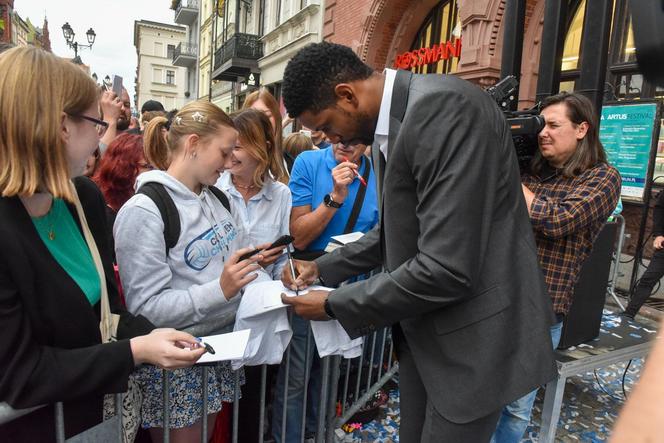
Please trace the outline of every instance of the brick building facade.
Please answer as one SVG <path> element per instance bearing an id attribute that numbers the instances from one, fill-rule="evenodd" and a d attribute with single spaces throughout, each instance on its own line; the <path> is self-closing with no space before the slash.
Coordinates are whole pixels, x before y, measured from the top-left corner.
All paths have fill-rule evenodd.
<path id="1" fill-rule="evenodd" d="M 354 49 L 366 63 L 377 69 L 393 65 L 397 54 L 410 50 L 422 23 L 433 8 L 440 4 L 440 0 L 328 0 L 325 4 L 323 35 L 324 40 L 346 45 Z M 503 28 L 502 23 L 506 0 L 457 0 L 458 15 L 462 26 L 461 31 L 463 50 L 455 73 L 461 77 L 483 86 L 490 86 L 496 82 L 500 73 Z M 521 106 L 532 105 L 535 95 L 539 57 L 539 46 L 543 22 L 544 0 L 528 0 L 527 6 L 522 73 Z"/>
<path id="2" fill-rule="evenodd" d="M 461 54 L 453 70 L 446 70 L 483 87 L 493 85 L 500 77 L 505 6 L 506 0 L 327 0 L 325 4 L 323 32 L 323 39 L 351 47 L 366 63 L 378 70 L 393 66 L 397 55 L 441 42 L 421 38 L 424 25 L 435 9 L 447 5 L 456 8 L 462 43 Z M 636 62 L 629 10 L 627 0 L 613 0 L 613 18 L 605 90 L 605 101 L 664 98 L 664 89 L 659 89 L 642 78 Z M 545 7 L 545 0 L 527 0 L 520 84 L 519 109 L 531 108 L 535 103 Z M 582 58 L 580 53 L 586 0 L 569 0 L 569 17 L 563 56 L 560 90 L 574 90 L 578 80 Z M 623 253 L 635 254 L 642 215 L 642 204 L 625 202 L 624 213 L 628 234 Z M 655 173 L 655 178 L 664 177 L 664 127 L 660 133 L 659 145 Z M 652 192 L 653 196 L 660 191 L 663 180 L 658 180 Z M 647 241 L 645 254 L 648 258 L 653 250 Z M 650 210 L 646 234 L 651 232 Z"/>

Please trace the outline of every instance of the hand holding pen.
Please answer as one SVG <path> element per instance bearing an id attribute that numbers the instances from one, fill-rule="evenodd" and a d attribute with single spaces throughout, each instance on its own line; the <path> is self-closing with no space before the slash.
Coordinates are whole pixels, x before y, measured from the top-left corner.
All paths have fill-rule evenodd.
<path id="1" fill-rule="evenodd" d="M 294 290 L 299 290 L 304 289 L 312 285 L 319 277 L 318 267 L 315 262 L 293 259 L 293 271 L 288 267 L 285 266 L 282 272 L 282 282 L 285 287 Z"/>
<path id="2" fill-rule="evenodd" d="M 363 186 L 367 187 L 367 183 L 365 179 L 359 174 L 357 170 L 353 169 L 352 172 L 359 180 Z M 349 160 L 347 157 L 343 157 L 343 158 L 345 162 L 349 162 Z"/>

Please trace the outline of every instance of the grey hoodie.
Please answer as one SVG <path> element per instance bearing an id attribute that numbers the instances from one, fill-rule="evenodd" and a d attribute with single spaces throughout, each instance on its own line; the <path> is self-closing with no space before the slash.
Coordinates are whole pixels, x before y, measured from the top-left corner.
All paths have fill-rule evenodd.
<path id="1" fill-rule="evenodd" d="M 164 185 L 179 211 L 181 227 L 178 243 L 171 249 L 166 257 L 163 220 L 155 203 L 147 196 L 140 194 L 133 196 L 119 211 L 114 226 L 115 250 L 128 309 L 131 313 L 144 315 L 158 327 L 184 328 L 214 317 L 220 320 L 235 313 L 239 303 L 240 295 L 227 302 L 220 286 L 220 277 L 224 264 L 233 252 L 241 247 L 242 242 L 232 216 L 206 187 L 198 196 L 176 179 L 163 171 L 151 171 L 140 175 L 137 180 L 136 189 L 148 182 L 156 182 Z"/>

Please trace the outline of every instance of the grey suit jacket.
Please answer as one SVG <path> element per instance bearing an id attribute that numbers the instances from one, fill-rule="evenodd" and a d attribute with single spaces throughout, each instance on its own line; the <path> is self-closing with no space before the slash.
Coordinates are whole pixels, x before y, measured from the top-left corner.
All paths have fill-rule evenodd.
<path id="1" fill-rule="evenodd" d="M 388 158 L 386 163 L 376 145 L 373 156 L 382 197 L 380 224 L 361 239 L 317 260 L 323 281 L 330 286 L 382 265 L 385 271 L 369 279 L 340 288 L 330 293 L 330 306 L 347 332 L 354 338 L 399 322 L 430 400 L 439 413 L 451 421 L 461 424 L 483 417 L 552 379 L 556 372 L 549 330 L 555 318 L 538 263 L 535 243 L 520 184 L 519 173 L 510 130 L 498 107 L 486 93 L 455 76 L 415 75 L 407 71 L 397 71 L 391 108 Z"/>

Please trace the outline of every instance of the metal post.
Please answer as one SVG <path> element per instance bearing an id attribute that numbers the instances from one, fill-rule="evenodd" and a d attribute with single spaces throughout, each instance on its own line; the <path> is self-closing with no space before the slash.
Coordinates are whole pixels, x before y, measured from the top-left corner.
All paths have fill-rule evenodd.
<path id="1" fill-rule="evenodd" d="M 265 415 L 266 396 L 267 384 L 267 365 L 263 364 L 261 368 L 261 391 L 260 404 L 259 427 L 259 443 L 263 443 L 264 439 Z"/>
<path id="2" fill-rule="evenodd" d="M 336 355 L 330 357 L 330 362 L 331 366 L 330 371 L 329 389 L 327 389 L 329 396 L 327 406 L 326 423 L 325 421 L 326 431 L 325 442 L 334 442 L 335 421 L 336 413 L 336 403 L 338 387 L 338 383 L 340 372 L 341 356 Z"/>
<path id="3" fill-rule="evenodd" d="M 286 352 L 286 366 L 284 372 L 283 406 L 282 413 L 281 441 L 284 442 L 286 438 L 287 413 L 289 380 L 290 375 L 291 345 L 289 345 Z M 292 321 L 293 321 L 292 317 L 293 315 L 292 310 L 289 310 L 288 313 L 289 324 L 293 325 Z M 277 416 L 272 419 L 277 419 Z"/>
<path id="4" fill-rule="evenodd" d="M 366 340 L 363 344 L 362 349 L 362 353 L 360 354 L 358 368 L 358 372 L 356 382 L 356 386 L 354 400 L 356 402 L 359 397 L 360 387 L 362 370 L 363 360 L 366 343 Z"/>
<path id="5" fill-rule="evenodd" d="M 344 382 L 344 386 L 342 400 L 342 416 L 345 412 L 346 408 L 347 396 L 349 384 L 350 371 L 352 360 L 347 358 L 346 373 Z"/>
<path id="6" fill-rule="evenodd" d="M 315 441 L 317 443 L 325 443 L 325 437 L 326 409 L 328 398 L 328 385 L 330 378 L 330 363 L 331 357 L 329 356 L 321 359 L 321 372 L 322 376 L 321 389 L 321 396 L 319 406 L 317 425 L 317 429 Z"/>
<path id="7" fill-rule="evenodd" d="M 388 330 L 386 328 L 382 330 L 382 337 L 381 352 L 379 366 L 378 373 L 378 377 L 376 378 L 380 379 L 382 375 L 382 373 L 384 358 L 385 348 Z"/>
<path id="8" fill-rule="evenodd" d="M 124 433 L 122 417 L 122 394 L 116 394 L 115 397 L 115 413 L 118 418 L 118 422 L 117 424 L 118 428 L 117 430 L 118 434 L 116 435 L 122 436 Z"/>
<path id="9" fill-rule="evenodd" d="M 201 369 L 202 379 L 202 399 L 201 422 L 201 443 L 206 443 L 208 439 L 207 435 L 208 433 L 207 413 L 208 405 L 208 366 L 203 365 Z"/>
<path id="10" fill-rule="evenodd" d="M 547 97 L 558 92 L 559 90 L 561 67 L 568 11 L 568 2 L 559 0 L 546 0 L 545 6 L 543 30 L 541 40 L 541 48 L 537 87 L 536 103 Z"/>
<path id="11" fill-rule="evenodd" d="M 163 443 L 169 443 L 170 439 L 170 434 L 169 423 L 170 419 L 169 390 L 169 375 L 165 368 L 162 372 L 162 383 L 163 405 Z"/>
<path id="12" fill-rule="evenodd" d="M 239 371 L 234 371 L 235 378 L 234 387 L 235 387 L 234 391 L 233 414 L 233 421 L 232 443 L 238 443 L 238 432 L 239 404 L 240 388 Z"/>
<path id="13" fill-rule="evenodd" d="M 308 387 L 313 356 L 311 348 L 311 328 L 308 324 L 307 330 L 307 334 L 305 352 L 305 370 L 304 379 L 303 408 L 301 428 L 301 435 L 304 436 L 306 431 L 307 405 Z"/>
<path id="14" fill-rule="evenodd" d="M 370 356 L 367 381 L 367 385 L 366 390 L 368 390 L 371 386 L 371 380 L 373 369 L 374 360 L 375 354 L 376 336 L 376 332 L 372 332 L 372 338 L 371 340 L 372 344 Z"/>
<path id="15" fill-rule="evenodd" d="M 63 410 L 63 402 L 59 402 L 55 404 L 55 419 L 56 441 L 58 443 L 65 443 L 64 415 Z"/>
<path id="16" fill-rule="evenodd" d="M 501 79 L 511 75 L 515 76 L 519 81 L 520 77 L 523 48 L 523 40 L 526 6 L 526 0 L 507 0 L 503 20 L 504 31 L 503 40 L 503 46 L 501 62 Z M 512 111 L 517 110 L 518 100 L 518 85 L 515 94 L 517 100 L 512 101 L 510 105 Z"/>
<path id="17" fill-rule="evenodd" d="M 611 17 L 613 2 L 605 0 L 587 0 L 584 20 L 583 37 L 580 58 L 580 74 L 577 91 L 587 96 L 595 106 L 596 115 L 600 116 L 603 99 L 607 65 Z"/>
<path id="18" fill-rule="evenodd" d="M 615 252 L 614 265 L 611 278 L 608 289 L 609 294 L 610 294 L 621 310 L 624 310 L 625 308 L 620 301 L 615 292 L 619 270 L 621 255 L 622 248 L 624 243 L 625 223 L 624 217 L 622 215 L 618 215 L 614 217 L 619 225 L 618 235 L 618 239 Z"/>

